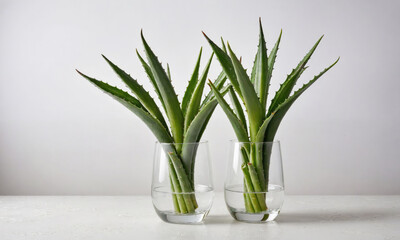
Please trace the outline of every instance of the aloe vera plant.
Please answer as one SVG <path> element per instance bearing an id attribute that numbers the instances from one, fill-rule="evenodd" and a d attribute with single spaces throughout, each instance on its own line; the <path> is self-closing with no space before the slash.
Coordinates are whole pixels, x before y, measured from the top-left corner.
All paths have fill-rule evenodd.
<path id="1" fill-rule="evenodd" d="M 296 91 L 293 92 L 293 88 L 301 75 L 307 67 L 307 63 L 322 39 L 322 36 L 318 40 L 296 67 L 287 76 L 286 80 L 283 82 L 267 107 L 267 101 L 272 74 L 282 34 L 281 32 L 272 50 L 267 55 L 267 49 L 261 22 L 260 19 L 259 26 L 259 39 L 258 48 L 250 76 L 246 72 L 240 61 L 232 50 L 228 42 L 227 49 L 223 41 L 222 49 L 218 46 L 205 34 L 204 35 L 220 63 L 232 86 L 229 90 L 229 95 L 231 99 L 233 110 L 230 106 L 224 99 L 219 89 L 213 83 L 209 82 L 210 87 L 214 93 L 216 98 L 229 120 L 239 141 L 245 143 L 241 150 L 243 162 L 242 167 L 244 178 L 244 198 L 246 211 L 250 213 L 262 212 L 267 210 L 267 206 L 264 192 L 268 192 L 269 165 L 271 149 L 260 144 L 255 144 L 262 142 L 272 142 L 279 126 L 284 116 L 292 105 L 309 87 L 338 62 L 339 58 L 332 64 L 317 75 L 311 80 Z M 240 101 L 241 100 L 245 108 L 247 115 L 247 119 Z"/>
<path id="2" fill-rule="evenodd" d="M 126 107 L 140 118 L 149 128 L 160 143 L 180 143 L 163 145 L 168 155 L 170 180 L 172 193 L 178 193 L 173 195 L 173 202 L 176 213 L 193 213 L 197 207 L 196 198 L 194 194 L 194 180 L 193 171 L 196 154 L 196 145 L 188 143 L 194 143 L 199 142 L 212 114 L 218 103 L 211 90 L 202 102 L 203 92 L 213 56 L 213 53 L 207 63 L 202 73 L 200 75 L 200 63 L 202 52 L 201 49 L 197 61 L 181 103 L 179 101 L 171 82 L 170 70 L 168 65 L 166 72 L 141 33 L 141 38 L 143 43 L 147 61 L 136 51 L 138 57 L 152 84 L 167 118 L 165 118 L 159 106 L 148 92 L 132 77 L 103 55 L 103 57 L 119 77 L 123 81 L 133 94 L 134 96 L 122 90 L 77 71 L 82 76 Z M 228 91 L 228 88 L 223 86 L 226 80 L 225 72 L 221 72 L 214 83 L 216 90 L 223 95 Z"/>

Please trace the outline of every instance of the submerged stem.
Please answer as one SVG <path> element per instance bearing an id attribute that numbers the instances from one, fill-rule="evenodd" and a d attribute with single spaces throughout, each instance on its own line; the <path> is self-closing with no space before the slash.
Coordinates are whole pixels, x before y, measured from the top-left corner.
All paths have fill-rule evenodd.
<path id="1" fill-rule="evenodd" d="M 174 151 L 168 152 L 170 167 L 170 177 L 172 177 L 173 186 L 175 190 L 180 190 L 177 195 L 177 199 L 179 203 L 180 213 L 193 213 L 198 206 L 194 192 L 194 190 L 191 185 L 191 183 L 183 167 L 181 159 L 178 156 Z"/>
<path id="2" fill-rule="evenodd" d="M 168 153 L 173 164 L 175 170 L 183 193 L 192 193 L 193 191 L 188 177 L 184 169 L 181 161 L 175 152 L 170 152 Z M 195 208 L 191 197 L 190 194 L 183 194 L 183 197 L 185 201 L 188 212 L 194 212 Z"/>
<path id="3" fill-rule="evenodd" d="M 246 211 L 250 213 L 254 213 L 261 212 L 267 210 L 266 200 L 264 192 L 265 187 L 262 185 L 265 184 L 263 173 L 261 179 L 257 170 L 253 164 L 257 161 L 262 161 L 262 155 L 258 154 L 257 148 L 255 144 L 251 144 L 250 153 L 247 152 L 244 146 L 241 147 L 242 161 L 243 159 L 242 169 L 244 176 L 244 192 L 245 190 L 244 199 L 245 203 Z"/>
<path id="4" fill-rule="evenodd" d="M 173 193 L 172 195 L 173 199 L 174 208 L 176 212 L 181 212 L 179 205 L 178 199 L 177 195 Z M 171 174 L 170 175 L 170 183 L 172 192 L 175 192 L 175 187 L 173 185 Z"/>
<path id="5" fill-rule="evenodd" d="M 181 187 L 180 186 L 179 181 L 177 176 L 172 162 L 170 158 L 169 161 L 170 181 L 172 182 L 171 187 L 171 188 L 173 192 L 173 199 L 175 195 L 179 206 L 177 208 L 174 204 L 175 208 L 175 211 L 179 213 L 188 213 L 185 202 L 181 193 L 182 191 Z M 178 193 L 179 194 L 174 194 L 174 193 Z"/>
<path id="6" fill-rule="evenodd" d="M 260 208 L 261 211 L 265 211 L 267 209 L 265 201 L 264 195 L 262 187 L 261 188 L 259 177 L 254 167 L 250 162 L 248 165 L 248 167 L 249 171 L 251 180 L 253 184 L 254 190 L 256 192 L 257 192 L 256 194 Z"/>
<path id="7" fill-rule="evenodd" d="M 254 213 L 254 209 L 251 203 L 250 197 L 245 183 L 245 179 L 244 182 L 244 192 L 245 190 L 244 197 L 246 211 L 250 213 Z"/>
<path id="8" fill-rule="evenodd" d="M 249 172 L 248 168 L 246 164 L 243 164 L 242 166 L 242 170 L 244 174 L 246 187 L 249 195 L 250 201 L 253 207 L 255 212 L 260 212 L 261 210 L 261 208 L 259 204 L 258 199 L 255 193 L 254 189 Z"/>

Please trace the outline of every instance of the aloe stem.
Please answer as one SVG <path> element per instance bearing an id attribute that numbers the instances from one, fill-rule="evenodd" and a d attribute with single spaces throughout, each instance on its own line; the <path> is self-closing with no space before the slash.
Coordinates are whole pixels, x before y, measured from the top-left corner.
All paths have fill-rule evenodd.
<path id="1" fill-rule="evenodd" d="M 249 188 L 247 187 L 248 183 L 247 183 L 249 178 L 250 179 L 248 171 L 247 171 L 244 169 L 243 168 L 244 167 L 249 163 L 249 159 L 247 149 L 246 151 L 246 146 L 243 145 L 240 149 L 241 151 L 243 163 L 242 166 L 243 174 L 244 174 L 244 192 L 245 207 L 247 212 L 254 213 L 255 211 L 254 207 L 253 206 L 251 195 L 252 194 Z"/>
<path id="2" fill-rule="evenodd" d="M 259 192 L 263 192 L 263 191 L 260 185 L 260 181 L 256 171 L 253 165 L 249 162 L 249 158 L 245 147 L 242 145 L 241 150 L 243 160 L 242 169 L 244 176 L 244 180 L 245 184 L 244 188 L 245 194 L 244 193 L 245 202 L 245 206 L 247 211 L 253 213 L 264 211 L 268 208 L 266 206 L 264 194 Z"/>
<path id="3" fill-rule="evenodd" d="M 242 158 L 243 160 L 242 169 L 244 176 L 244 183 L 245 181 L 244 190 L 245 192 L 244 197 L 246 210 L 251 213 L 255 213 L 267 210 L 265 199 L 264 189 L 261 183 L 264 179 L 259 176 L 252 162 L 255 157 L 255 144 L 253 143 L 250 148 L 250 158 L 248 157 L 248 153 L 246 150 L 245 145 L 241 147 Z"/>
<path id="4" fill-rule="evenodd" d="M 252 184 L 254 188 L 254 191 L 257 192 L 256 194 L 260 208 L 261 211 L 265 211 L 267 208 L 265 201 L 264 195 L 263 192 L 262 194 L 263 190 L 261 187 L 259 177 L 254 167 L 251 163 L 248 163 L 248 167 Z"/>
<path id="5" fill-rule="evenodd" d="M 254 147 L 251 149 L 254 153 L 251 154 L 254 155 L 255 160 L 254 161 L 254 167 L 256 171 L 260 182 L 260 186 L 262 190 L 262 191 L 266 191 L 265 186 L 266 186 L 265 181 L 264 171 L 263 162 L 263 144 L 261 143 L 254 143 Z"/>
<path id="6" fill-rule="evenodd" d="M 269 175 L 270 160 L 272 151 L 272 144 L 267 144 L 264 149 L 263 156 L 264 173 L 265 173 L 264 177 L 266 186 L 266 191 L 268 191 Z"/>
<path id="7" fill-rule="evenodd" d="M 261 208 L 258 202 L 258 199 L 255 193 L 253 192 L 255 192 L 251 179 L 247 163 L 242 165 L 242 170 L 244 174 L 245 182 L 247 190 L 249 194 L 250 202 L 251 202 L 255 212 L 260 212 L 261 210 Z"/>
<path id="8" fill-rule="evenodd" d="M 185 201 L 188 212 L 194 212 L 195 208 L 197 204 L 193 203 L 193 197 L 190 195 L 193 195 L 193 190 L 190 183 L 189 179 L 184 169 L 181 161 L 175 152 L 168 152 L 168 154 L 171 160 L 179 182 L 179 184 L 182 190 L 183 194 L 184 201 Z"/>
<path id="9" fill-rule="evenodd" d="M 173 193 L 172 195 L 173 199 L 174 208 L 176 212 L 181 212 L 179 205 L 178 199 L 176 194 L 175 193 L 175 187 L 173 185 L 171 173 L 170 174 L 169 176 L 170 180 L 171 189 Z"/>
<path id="10" fill-rule="evenodd" d="M 185 202 L 181 193 L 182 193 L 182 190 L 177 176 L 175 171 L 174 166 L 171 159 L 169 159 L 169 162 L 170 180 L 172 183 L 171 187 L 172 191 L 177 193 L 179 194 L 173 194 L 173 196 L 175 195 L 177 199 L 178 205 L 180 206 L 175 208 L 175 211 L 179 213 L 188 213 Z"/>
<path id="11" fill-rule="evenodd" d="M 244 192 L 245 190 L 244 197 L 246 211 L 250 213 L 254 213 L 254 209 L 251 203 L 250 197 L 248 191 L 247 186 L 246 188 L 245 179 L 244 182 Z"/>

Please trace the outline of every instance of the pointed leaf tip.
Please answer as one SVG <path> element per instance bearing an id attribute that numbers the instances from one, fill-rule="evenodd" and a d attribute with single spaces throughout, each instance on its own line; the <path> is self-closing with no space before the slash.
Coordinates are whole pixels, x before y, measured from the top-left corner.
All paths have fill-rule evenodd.
<path id="1" fill-rule="evenodd" d="M 141 38 L 143 42 L 147 42 L 146 41 L 144 37 L 143 30 L 142 28 L 140 33 L 141 37 Z"/>
<path id="2" fill-rule="evenodd" d="M 108 63 L 112 63 L 111 62 L 105 55 L 101 54 L 101 55 Z"/>
<path id="3" fill-rule="evenodd" d="M 202 33 L 207 40 L 210 41 L 211 41 L 209 37 L 208 37 L 204 31 L 202 31 Z"/>
<path id="4" fill-rule="evenodd" d="M 86 75 L 79 71 L 80 70 L 75 69 L 77 73 L 84 77 L 88 77 Z"/>
<path id="5" fill-rule="evenodd" d="M 83 76 L 83 74 L 77 69 L 74 70 L 79 74 Z"/>

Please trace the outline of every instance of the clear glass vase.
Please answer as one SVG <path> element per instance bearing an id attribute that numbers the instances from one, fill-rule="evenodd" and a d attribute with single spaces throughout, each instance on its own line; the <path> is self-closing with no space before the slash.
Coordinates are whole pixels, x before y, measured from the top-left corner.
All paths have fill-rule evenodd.
<path id="1" fill-rule="evenodd" d="M 227 176 L 224 189 L 225 197 L 225 202 L 232 217 L 239 221 L 248 222 L 266 222 L 274 220 L 278 215 L 282 206 L 284 198 L 284 185 L 280 145 L 279 141 L 275 142 L 265 142 L 247 143 L 231 141 L 229 154 L 230 153 L 227 170 Z"/>
<path id="2" fill-rule="evenodd" d="M 211 207 L 214 195 L 213 188 L 211 166 L 209 155 L 208 142 L 190 143 L 181 144 L 173 143 L 161 143 L 157 142 L 155 148 L 152 184 L 152 197 L 153 205 L 158 215 L 163 221 L 171 223 L 190 224 L 201 223 L 207 215 Z"/>

